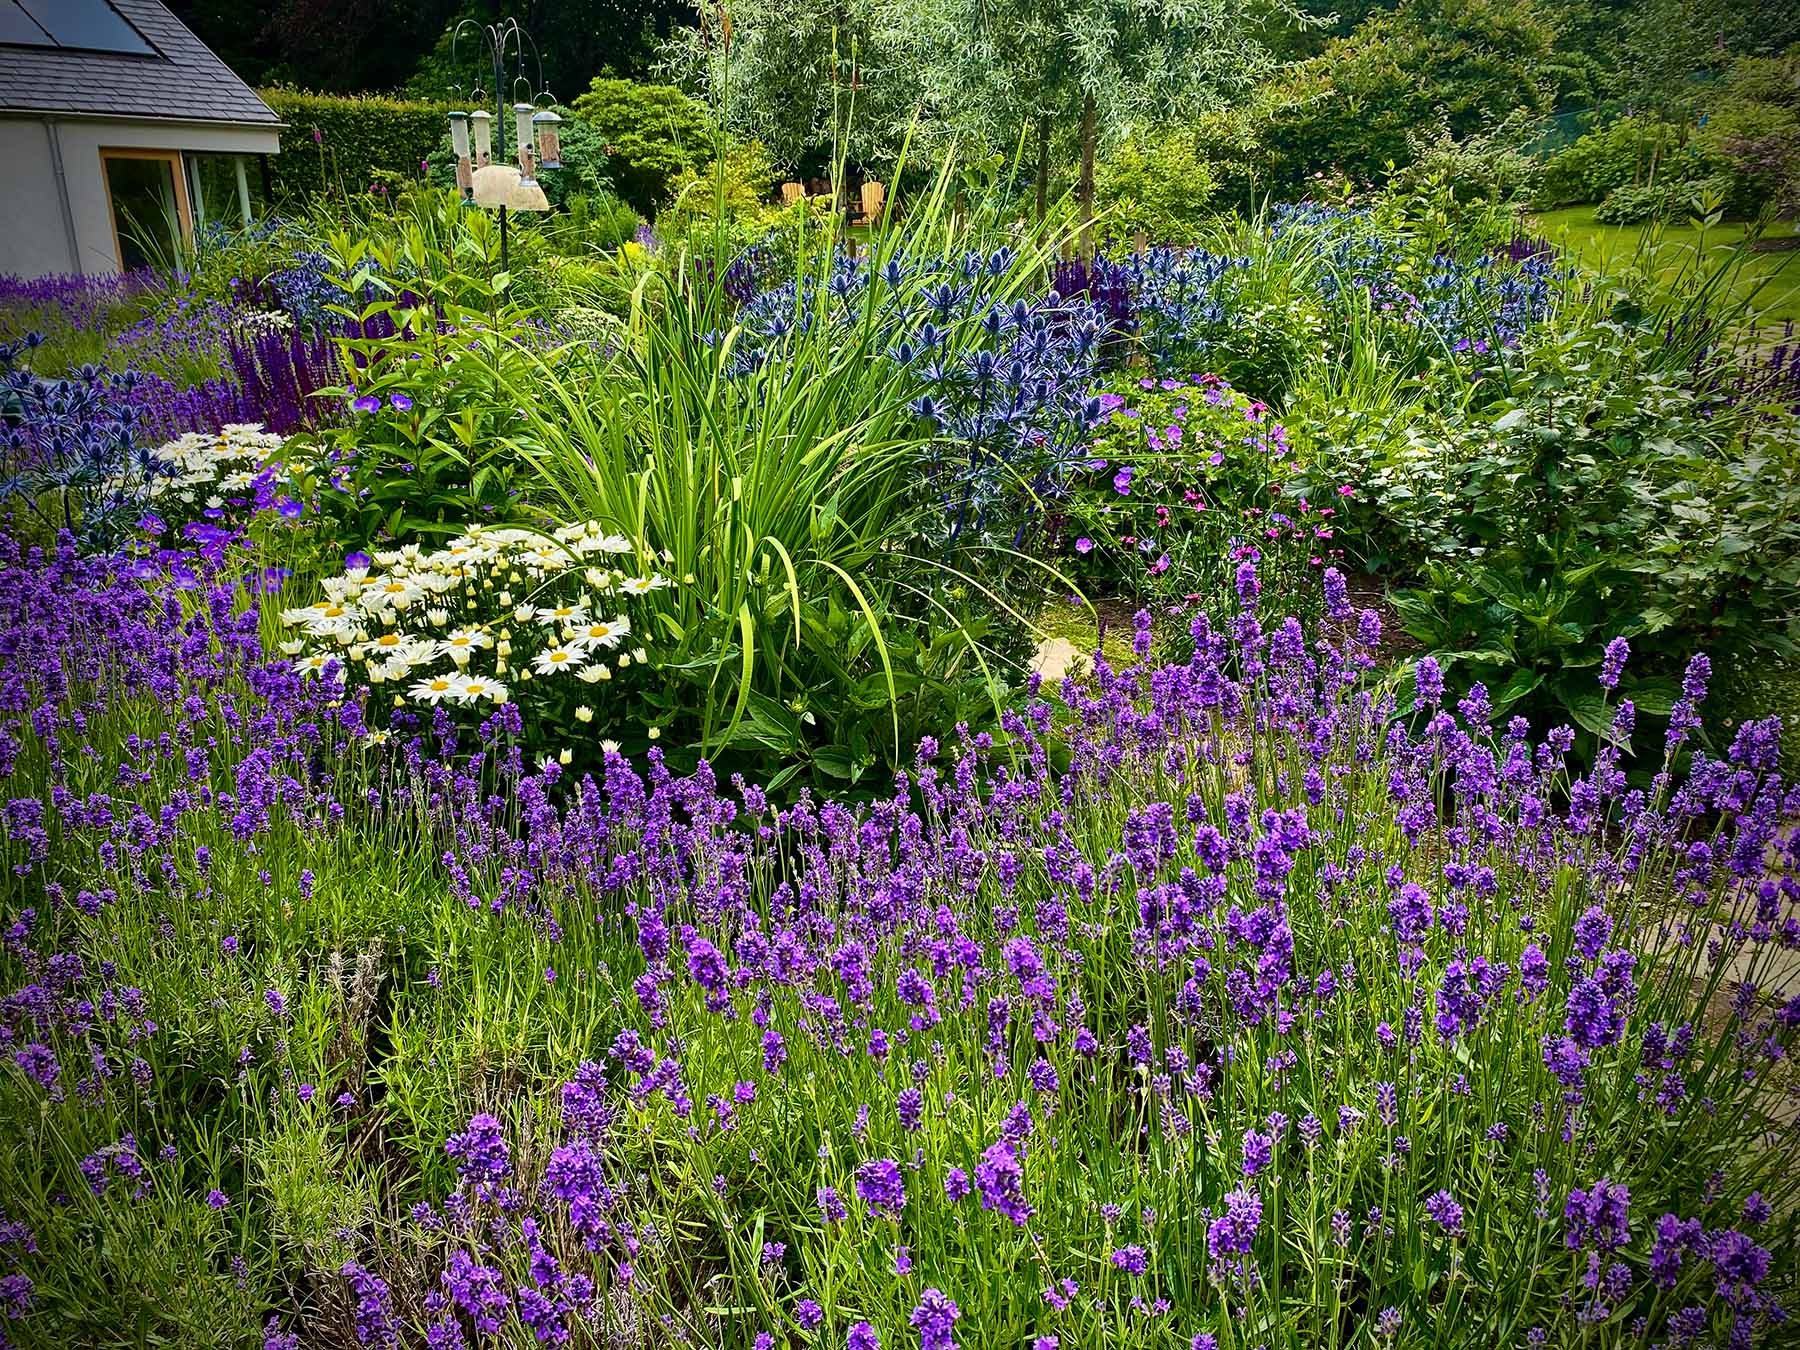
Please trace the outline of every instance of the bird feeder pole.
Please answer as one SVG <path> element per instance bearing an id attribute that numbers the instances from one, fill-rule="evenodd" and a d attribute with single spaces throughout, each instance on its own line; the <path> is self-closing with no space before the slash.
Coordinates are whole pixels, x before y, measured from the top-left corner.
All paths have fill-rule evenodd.
<path id="1" fill-rule="evenodd" d="M 552 112 L 546 121 L 537 121 L 532 111 L 538 101 L 552 102 L 543 75 L 540 51 L 530 33 L 513 17 L 488 25 L 466 18 L 453 30 L 451 61 L 456 94 L 478 108 L 490 95 L 480 84 L 461 85 L 460 45 L 466 40 L 473 43 L 491 71 L 494 114 L 478 111 L 470 115 L 476 134 L 477 175 L 482 168 L 505 165 L 507 158 L 507 129 L 509 114 L 514 120 L 521 185 L 530 185 L 543 201 L 533 169 L 560 167 L 560 155 L 542 154 L 547 130 L 551 149 L 558 149 L 555 128 L 560 121 Z M 509 270 L 508 204 L 498 203 L 502 270 Z M 526 47 L 535 66 L 537 95 L 531 95 L 532 83 L 525 76 Z M 466 152 L 456 133 L 460 113 L 452 113 L 453 142 L 460 161 Z M 508 106 L 507 95 L 522 85 L 529 101 Z M 465 201 L 483 206 L 473 186 L 465 192 Z M 509 62 L 515 74 L 510 82 L 505 78 Z M 538 129 L 538 147 L 533 150 L 533 131 Z M 488 135 L 499 138 L 489 150 Z"/>

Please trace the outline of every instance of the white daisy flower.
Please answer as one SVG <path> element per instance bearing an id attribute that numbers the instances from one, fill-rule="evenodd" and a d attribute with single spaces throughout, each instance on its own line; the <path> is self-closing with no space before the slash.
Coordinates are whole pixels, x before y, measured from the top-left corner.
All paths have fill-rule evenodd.
<path id="1" fill-rule="evenodd" d="M 552 645 L 539 652 L 533 660 L 533 667 L 540 675 L 547 675 L 561 671 L 574 671 L 579 669 L 584 654 L 578 647 Z"/>
<path id="2" fill-rule="evenodd" d="M 629 621 L 623 614 L 607 620 L 596 620 L 577 625 L 573 630 L 572 640 L 585 646 L 610 648 L 617 645 L 631 630 Z"/>
<path id="3" fill-rule="evenodd" d="M 504 703 L 508 695 L 507 687 L 497 681 L 476 675 L 463 674 L 455 677 L 453 695 L 459 702 L 470 704 L 484 698 L 496 703 Z"/>
<path id="4" fill-rule="evenodd" d="M 534 612 L 538 621 L 547 626 L 563 626 L 578 625 L 586 621 L 588 613 L 585 603 L 578 601 L 556 606 L 539 608 Z M 529 613 L 520 616 L 521 623 L 530 617 Z"/>
<path id="5" fill-rule="evenodd" d="M 457 680 L 450 675 L 438 675 L 426 677 L 415 683 L 408 691 L 409 696 L 416 701 L 435 706 L 446 698 L 456 697 Z"/>

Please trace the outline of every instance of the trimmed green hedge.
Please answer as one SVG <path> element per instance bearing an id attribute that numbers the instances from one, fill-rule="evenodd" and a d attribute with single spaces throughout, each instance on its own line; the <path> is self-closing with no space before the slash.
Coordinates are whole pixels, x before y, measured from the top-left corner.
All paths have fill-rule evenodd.
<path id="1" fill-rule="evenodd" d="M 289 128 L 282 135 L 283 150 L 270 161 L 271 184 L 277 198 L 298 199 L 325 189 L 364 192 L 376 181 L 420 180 L 420 165 L 437 151 L 446 134 L 449 104 L 401 100 L 375 96 L 322 95 L 287 89 L 264 89 L 260 96 Z"/>

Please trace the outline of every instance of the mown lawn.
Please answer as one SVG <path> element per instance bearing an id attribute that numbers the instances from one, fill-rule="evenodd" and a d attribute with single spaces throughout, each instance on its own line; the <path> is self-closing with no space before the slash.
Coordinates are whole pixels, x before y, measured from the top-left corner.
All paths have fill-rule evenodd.
<path id="1" fill-rule="evenodd" d="M 1654 270 L 1670 282 L 1695 269 L 1697 260 L 1710 272 L 1729 263 L 1733 250 L 1745 241 L 1746 224 L 1726 222 L 1702 232 L 1691 224 L 1672 224 L 1656 229 L 1644 226 L 1614 226 L 1597 223 L 1591 205 L 1540 213 L 1534 217 L 1534 227 L 1551 242 L 1569 250 L 1591 267 L 1628 262 L 1638 255 L 1655 249 Z M 1746 301 L 1758 324 L 1786 323 L 1800 318 L 1800 249 L 1749 252 L 1731 280 L 1731 294 Z M 1792 222 L 1779 222 L 1765 229 L 1764 238 L 1792 238 L 1797 230 Z"/>

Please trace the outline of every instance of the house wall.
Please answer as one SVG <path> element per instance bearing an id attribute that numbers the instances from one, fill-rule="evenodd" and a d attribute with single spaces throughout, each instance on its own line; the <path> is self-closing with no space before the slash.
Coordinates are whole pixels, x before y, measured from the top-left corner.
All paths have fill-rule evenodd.
<path id="1" fill-rule="evenodd" d="M 279 152 L 279 136 L 275 130 L 212 125 L 61 118 L 55 122 L 75 239 L 73 257 L 57 189 L 44 119 L 0 119 L 0 166 L 13 191 L 0 194 L 0 271 L 35 277 L 49 272 L 112 273 L 118 270 L 112 219 L 101 158 L 102 149 L 141 149 L 253 155 Z"/>
<path id="2" fill-rule="evenodd" d="M 56 184 L 48 131 L 42 119 L 0 120 L 0 182 L 6 185 L 0 192 L 0 272 L 30 277 L 75 271 L 75 262 Z"/>

